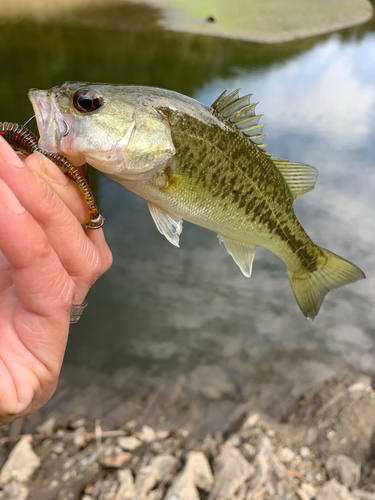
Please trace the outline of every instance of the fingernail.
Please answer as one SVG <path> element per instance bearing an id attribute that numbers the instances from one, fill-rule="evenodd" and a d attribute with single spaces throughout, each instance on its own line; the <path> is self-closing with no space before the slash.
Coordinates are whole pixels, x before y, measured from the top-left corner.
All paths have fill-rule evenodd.
<path id="1" fill-rule="evenodd" d="M 25 208 L 21 205 L 16 196 L 2 179 L 0 179 L 0 203 L 6 208 L 12 212 L 19 215 L 25 212 Z"/>
<path id="2" fill-rule="evenodd" d="M 54 182 L 60 185 L 65 185 L 68 183 L 69 179 L 57 166 L 52 163 L 41 153 L 37 152 L 42 173 L 52 180 Z"/>

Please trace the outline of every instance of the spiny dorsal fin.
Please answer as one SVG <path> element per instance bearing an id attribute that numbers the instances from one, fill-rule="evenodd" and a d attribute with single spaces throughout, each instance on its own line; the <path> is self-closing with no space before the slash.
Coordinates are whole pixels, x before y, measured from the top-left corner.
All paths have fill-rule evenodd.
<path id="1" fill-rule="evenodd" d="M 316 181 L 318 176 L 318 172 L 316 168 L 303 163 L 293 162 L 287 160 L 271 157 L 272 160 L 282 175 L 290 191 L 294 201 L 302 195 L 314 189 Z"/>
<path id="2" fill-rule="evenodd" d="M 266 145 L 262 141 L 267 135 L 261 133 L 264 124 L 259 125 L 259 119 L 264 115 L 256 115 L 255 108 L 258 103 L 250 103 L 251 94 L 239 97 L 239 88 L 227 96 L 225 90 L 213 104 L 211 108 L 214 112 L 220 115 L 229 125 L 255 145 L 266 155 L 272 157 L 272 154 L 265 152 Z M 290 190 L 294 201 L 303 194 L 314 189 L 318 174 L 317 169 L 308 165 L 302 163 L 292 162 L 276 158 L 271 159 L 282 175 Z"/>
<path id="3" fill-rule="evenodd" d="M 259 125 L 259 119 L 264 115 L 255 115 L 255 108 L 258 103 L 250 103 L 251 94 L 239 97 L 239 88 L 227 96 L 225 91 L 221 94 L 217 100 L 212 104 L 211 109 L 218 114 L 238 132 L 249 140 L 253 144 L 265 152 L 266 145 L 262 143 L 267 134 L 261 134 L 264 124 Z"/>

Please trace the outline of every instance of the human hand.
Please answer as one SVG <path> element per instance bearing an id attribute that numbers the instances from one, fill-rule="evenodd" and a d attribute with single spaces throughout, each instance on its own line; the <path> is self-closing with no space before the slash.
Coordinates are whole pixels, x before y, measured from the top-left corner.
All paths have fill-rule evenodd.
<path id="1" fill-rule="evenodd" d="M 90 287 L 112 265 L 112 256 L 102 230 L 84 230 L 80 224 L 88 219 L 88 211 L 83 197 L 76 184 L 70 180 L 49 160 L 37 152 L 26 158 L 19 155 L 0 136 L 0 425 L 36 411 L 51 397 L 56 387 L 67 342 L 72 304 L 82 303 Z"/>

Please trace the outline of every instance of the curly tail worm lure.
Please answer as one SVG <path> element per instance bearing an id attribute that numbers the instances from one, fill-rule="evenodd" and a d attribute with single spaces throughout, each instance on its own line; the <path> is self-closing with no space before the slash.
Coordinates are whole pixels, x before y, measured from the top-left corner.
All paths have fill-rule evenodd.
<path id="1" fill-rule="evenodd" d="M 34 152 L 39 152 L 48 158 L 58 166 L 62 171 L 66 175 L 77 183 L 85 198 L 89 210 L 90 216 L 90 220 L 82 225 L 86 228 L 95 229 L 102 227 L 104 223 L 104 216 L 98 211 L 93 194 L 87 181 L 75 166 L 71 162 L 61 155 L 45 150 L 38 145 L 38 138 L 24 126 L 16 123 L 0 122 L 0 133 L 11 146 L 28 156 Z"/>

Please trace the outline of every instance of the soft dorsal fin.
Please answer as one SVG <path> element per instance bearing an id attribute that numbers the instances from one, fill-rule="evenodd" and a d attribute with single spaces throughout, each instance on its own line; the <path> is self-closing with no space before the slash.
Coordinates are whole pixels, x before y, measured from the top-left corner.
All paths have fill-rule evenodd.
<path id="1" fill-rule="evenodd" d="M 251 94 L 239 97 L 239 89 L 238 89 L 226 96 L 226 91 L 222 93 L 216 101 L 212 104 L 211 109 L 218 114 L 238 132 L 249 140 L 253 144 L 265 151 L 266 145 L 262 143 L 267 134 L 261 134 L 264 124 L 259 125 L 259 120 L 264 115 L 255 115 L 255 108 L 258 103 L 250 103 Z"/>
<path id="2" fill-rule="evenodd" d="M 282 175 L 290 191 L 294 201 L 302 195 L 314 189 L 318 175 L 318 171 L 316 168 L 303 163 L 293 162 L 286 160 L 272 157 L 271 159 Z"/>
<path id="3" fill-rule="evenodd" d="M 241 270 L 244 276 L 249 278 L 251 277 L 252 269 L 255 253 L 257 247 L 256 246 L 243 243 L 220 235 L 218 235 L 219 242 L 224 244 L 227 251 L 232 257 L 235 262 Z"/>
<path id="4" fill-rule="evenodd" d="M 179 248 L 179 237 L 182 232 L 183 226 L 182 228 L 183 221 L 173 217 L 153 203 L 148 202 L 148 206 L 152 217 L 160 233 L 164 235 L 170 243 Z"/>

